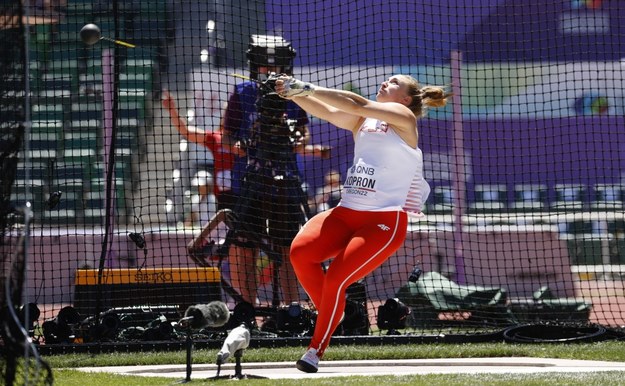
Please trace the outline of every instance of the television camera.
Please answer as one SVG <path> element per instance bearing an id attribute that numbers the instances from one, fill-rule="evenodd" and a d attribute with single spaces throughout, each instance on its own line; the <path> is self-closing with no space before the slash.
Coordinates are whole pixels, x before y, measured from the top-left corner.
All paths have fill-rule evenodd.
<path id="1" fill-rule="evenodd" d="M 262 35 L 252 35 L 247 53 L 250 70 L 250 79 L 258 85 L 257 89 L 256 108 L 257 118 L 253 125 L 250 145 L 258 149 L 273 149 L 272 154 L 266 154 L 270 159 L 281 154 L 290 154 L 294 146 L 300 143 L 303 136 L 297 129 L 295 120 L 288 119 L 287 108 L 288 101 L 275 93 L 275 82 L 281 74 L 292 75 L 293 61 L 296 54 L 290 43 L 280 36 Z"/>

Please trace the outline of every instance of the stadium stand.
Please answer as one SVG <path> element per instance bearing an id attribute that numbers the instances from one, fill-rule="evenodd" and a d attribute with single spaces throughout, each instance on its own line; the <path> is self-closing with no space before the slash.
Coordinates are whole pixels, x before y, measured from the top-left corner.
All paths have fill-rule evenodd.
<path id="1" fill-rule="evenodd" d="M 546 185 L 542 184 L 519 184 L 514 186 L 514 201 L 510 203 L 509 207 L 511 210 L 524 211 L 541 211 L 546 209 L 547 191 Z"/>
<path id="2" fill-rule="evenodd" d="M 40 201 L 54 189 L 64 190 L 60 204 L 65 212 L 47 213 L 36 220 L 69 225 L 76 221 L 78 212 L 83 208 L 90 218 L 86 223 L 98 223 L 95 213 L 99 213 L 104 177 L 104 169 L 101 161 L 104 157 L 102 79 L 102 51 L 108 47 L 104 44 L 88 46 L 79 39 L 78 32 L 87 20 L 97 23 L 106 36 L 114 36 L 119 39 L 131 39 L 144 48 L 136 51 L 117 48 L 121 64 L 118 79 L 116 162 L 117 205 L 124 208 L 128 205 L 125 201 L 136 184 L 137 176 L 133 173 L 132 160 L 140 154 L 138 136 L 150 122 L 146 98 L 152 98 L 152 90 L 161 87 L 153 83 L 158 80 L 157 55 L 161 52 L 165 37 L 161 32 L 167 29 L 166 1 L 123 3 L 123 18 L 113 14 L 112 3 L 70 0 L 60 9 L 64 16 L 59 23 L 38 25 L 29 29 L 32 43 L 30 50 L 30 87 L 35 98 L 32 110 L 32 132 L 30 142 L 29 158 L 33 163 L 33 176 L 42 182 L 33 185 L 34 192 L 29 193 L 31 199 Z M 72 173 L 78 169 L 90 171 L 82 174 L 82 181 L 53 180 L 49 172 L 58 176 Z"/>

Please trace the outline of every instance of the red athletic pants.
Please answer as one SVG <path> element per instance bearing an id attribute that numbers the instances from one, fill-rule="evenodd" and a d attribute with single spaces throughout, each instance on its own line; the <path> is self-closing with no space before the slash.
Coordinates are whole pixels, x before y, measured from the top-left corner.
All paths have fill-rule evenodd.
<path id="1" fill-rule="evenodd" d="M 346 304 L 346 288 L 364 277 L 378 267 L 404 243 L 407 229 L 407 214 L 402 211 L 377 212 L 352 210 L 339 206 L 316 215 L 305 224 L 291 244 L 290 259 L 300 282 L 318 311 L 315 329 L 309 348 L 315 348 L 321 358 L 329 342 L 332 334 L 341 322 Z M 320 263 L 333 259 L 325 271 Z"/>

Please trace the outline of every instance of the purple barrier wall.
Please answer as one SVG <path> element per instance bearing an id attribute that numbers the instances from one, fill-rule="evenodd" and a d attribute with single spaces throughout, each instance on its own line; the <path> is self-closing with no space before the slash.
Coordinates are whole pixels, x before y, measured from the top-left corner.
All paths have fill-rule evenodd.
<path id="1" fill-rule="evenodd" d="M 625 182 L 625 118 L 614 116 L 576 117 L 524 120 L 476 120 L 464 122 L 464 151 L 467 156 L 465 168 L 469 201 L 473 200 L 472 186 L 476 184 L 506 184 L 510 193 L 509 200 L 513 200 L 513 185 L 518 184 L 545 184 L 550 190 L 548 200 L 554 200 L 553 186 L 562 183 L 580 183 L 589 187 L 587 200 L 589 201 L 593 184 Z M 452 142 L 452 122 L 426 119 L 420 123 L 420 146 L 424 153 L 426 178 L 434 186 L 439 184 L 450 185 Z M 335 166 L 342 174 L 351 163 L 353 144 L 352 138 L 347 132 L 337 134 L 337 129 L 331 130 L 324 124 L 314 126 L 311 130 L 316 142 L 329 144 L 335 148 L 331 160 L 313 160 L 302 164 L 303 170 L 311 185 L 318 185 L 323 176 L 322 171 Z"/>
<path id="2" fill-rule="evenodd" d="M 549 285 L 558 296 L 574 296 L 573 283 L 568 254 L 565 244 L 554 230 L 545 231 L 541 228 L 521 228 L 507 230 L 479 229 L 466 232 L 465 255 L 467 284 L 503 287 L 507 289 L 511 297 L 527 296 L 542 285 Z M 75 274 L 78 268 L 97 268 L 102 234 L 93 234 L 32 235 L 30 245 L 28 295 L 35 302 L 40 304 L 53 303 L 73 303 Z M 453 276 L 454 268 L 453 233 L 443 231 L 415 230 L 409 233 L 403 247 L 381 267 L 366 278 L 369 299 L 383 300 L 394 295 L 398 288 L 406 283 L 410 272 L 418 262 L 425 271 L 440 270 Z M 147 268 L 196 267 L 186 254 L 186 247 L 190 233 L 146 233 L 147 257 L 123 234 L 112 238 L 116 259 L 110 267 L 115 268 L 142 267 Z"/>
<path id="3" fill-rule="evenodd" d="M 314 30 L 301 27 L 311 25 L 309 3 L 279 0 L 266 1 L 266 30 L 270 33 L 277 33 L 290 40 L 298 51 L 296 65 L 329 65 L 362 64 L 423 65 L 448 62 L 451 50 L 463 50 L 466 62 L 619 60 L 623 53 L 625 26 L 618 21 L 625 19 L 625 9 L 619 1 L 577 1 L 537 2 L 532 0 L 448 0 L 417 2 L 403 2 L 400 16 L 395 4 L 384 2 L 348 2 L 338 3 L 332 0 L 315 1 Z M 289 23 L 283 23 L 284 9 L 289 9 Z M 394 20 L 393 28 L 384 28 L 389 17 Z M 326 47 L 321 53 L 316 47 Z M 397 35 L 396 30 L 404 31 Z"/>
<path id="4" fill-rule="evenodd" d="M 542 286 L 549 286 L 557 297 L 575 297 L 574 278 L 570 268 L 570 261 L 565 241 L 559 238 L 556 231 L 539 226 L 531 227 L 511 227 L 510 229 L 478 228 L 467 230 L 463 236 L 466 284 L 505 288 L 510 298 L 529 297 Z M 435 271 L 448 274 L 451 279 L 456 269 L 454 261 L 454 232 L 438 230 L 409 232 L 403 247 L 377 270 L 366 278 L 370 297 L 377 298 L 382 296 L 393 297 L 398 287 L 406 283 L 414 266 L 419 265 L 424 271 Z"/>

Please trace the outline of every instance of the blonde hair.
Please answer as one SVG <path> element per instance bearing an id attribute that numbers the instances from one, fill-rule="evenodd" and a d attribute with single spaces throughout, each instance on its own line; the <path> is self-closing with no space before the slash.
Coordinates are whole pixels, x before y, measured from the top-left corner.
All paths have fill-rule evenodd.
<path id="1" fill-rule="evenodd" d="M 414 113 L 417 118 L 424 116 L 428 108 L 433 108 L 444 107 L 447 103 L 447 99 L 454 94 L 446 92 L 445 87 L 441 86 L 421 86 L 419 82 L 410 75 L 401 75 L 406 81 L 408 95 L 412 98 L 408 108 Z"/>

